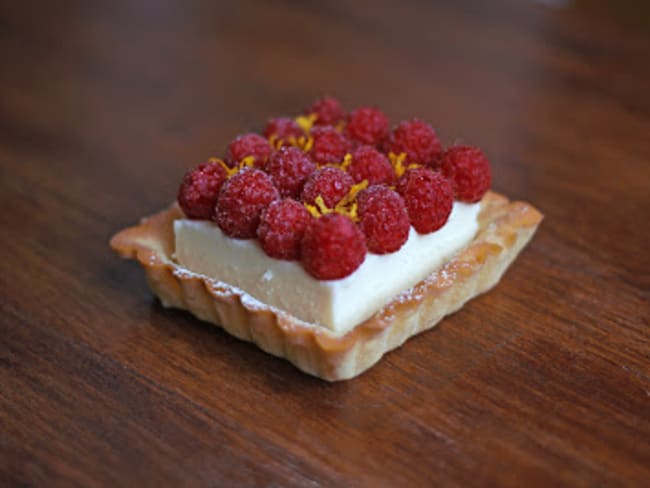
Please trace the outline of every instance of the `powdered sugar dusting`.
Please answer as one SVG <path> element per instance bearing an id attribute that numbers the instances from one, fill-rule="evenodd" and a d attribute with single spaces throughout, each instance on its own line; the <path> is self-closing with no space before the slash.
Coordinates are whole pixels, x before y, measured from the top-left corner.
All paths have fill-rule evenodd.
<path id="1" fill-rule="evenodd" d="M 249 311 L 256 312 L 269 312 L 279 317 L 290 317 L 286 312 L 264 303 L 245 292 L 239 288 L 199 273 L 196 273 L 174 264 L 173 275 L 180 279 L 199 279 L 204 281 L 209 287 L 211 293 L 217 297 L 222 298 L 227 298 L 238 297 L 243 307 Z M 295 317 L 291 317 L 291 321 L 298 326 L 308 328 L 325 328 L 320 325 L 303 321 Z"/>

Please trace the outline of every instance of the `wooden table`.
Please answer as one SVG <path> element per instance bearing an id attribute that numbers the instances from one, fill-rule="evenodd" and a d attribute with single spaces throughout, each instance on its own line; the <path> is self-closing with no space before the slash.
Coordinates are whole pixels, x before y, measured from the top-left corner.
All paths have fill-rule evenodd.
<path id="1" fill-rule="evenodd" d="M 161 486 L 165 485 L 262 486 L 585 485 L 646 486 L 650 478 L 650 67 L 650 15 L 646 2 L 480 2 L 285 2 L 246 1 L 220 5 L 171 1 L 47 3 L 4 2 L 0 19 L 0 357 L 0 477 L 3 485 Z M 339 96 L 348 107 L 376 102 L 396 121 L 415 114 L 432 122 L 447 145 L 460 140 L 481 146 L 492 159 L 495 189 L 536 204 L 547 216 L 537 235 L 498 287 L 385 358 L 359 379 L 332 385 L 304 375 L 291 366 L 181 312 L 163 309 L 149 294 L 140 267 L 120 261 L 107 247 L 112 233 L 173 200 L 181 174 L 194 163 L 220 152 L 238 132 L 257 128 L 268 116 L 295 112 L 324 91 Z"/>

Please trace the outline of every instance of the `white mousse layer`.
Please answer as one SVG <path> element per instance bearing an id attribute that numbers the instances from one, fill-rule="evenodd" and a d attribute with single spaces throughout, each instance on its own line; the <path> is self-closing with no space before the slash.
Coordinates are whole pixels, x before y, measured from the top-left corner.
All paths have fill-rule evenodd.
<path id="1" fill-rule="evenodd" d="M 255 239 L 243 240 L 226 237 L 216 224 L 207 221 L 177 220 L 174 224 L 176 248 L 175 255 L 179 264 L 191 271 L 239 288 L 261 302 L 286 312 L 306 322 L 322 325 L 338 333 L 344 333 L 367 319 L 401 292 L 410 288 L 426 277 L 472 240 L 478 229 L 477 218 L 481 205 L 455 202 L 448 222 L 438 231 L 428 234 L 419 234 L 411 227 L 408 240 L 398 252 L 382 255 L 368 253 L 362 265 L 349 277 L 332 281 L 319 281 L 307 274 L 298 262 L 278 260 L 268 257 Z"/>

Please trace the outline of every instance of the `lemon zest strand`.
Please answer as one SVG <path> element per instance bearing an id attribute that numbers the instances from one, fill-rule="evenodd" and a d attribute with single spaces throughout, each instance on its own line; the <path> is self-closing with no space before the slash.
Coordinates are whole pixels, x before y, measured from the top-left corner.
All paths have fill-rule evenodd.
<path id="1" fill-rule="evenodd" d="M 314 201 L 314 205 L 306 203 L 304 205 L 309 212 L 313 217 L 318 218 L 330 213 L 337 213 L 348 217 L 355 222 L 359 222 L 358 212 L 358 208 L 356 200 L 357 194 L 368 187 L 368 180 L 363 180 L 363 181 L 352 186 L 348 193 L 336 204 L 334 208 L 331 208 L 326 205 L 322 196 L 318 195 Z"/>
<path id="2" fill-rule="evenodd" d="M 247 156 L 242 159 L 239 164 L 239 168 L 240 170 L 244 168 L 245 167 L 254 167 L 255 163 L 255 157 L 251 155 L 252 156 Z"/>
<path id="3" fill-rule="evenodd" d="M 297 141 L 297 147 L 301 148 L 304 152 L 308 152 L 312 149 L 313 145 L 313 138 L 310 136 L 300 136 Z"/>
<path id="4" fill-rule="evenodd" d="M 314 218 L 318 218 L 321 217 L 321 214 L 316 206 L 307 203 L 303 203 L 305 207 Z"/>
<path id="5" fill-rule="evenodd" d="M 309 133 L 310 130 L 314 124 L 318 116 L 314 113 L 311 113 L 307 115 L 302 115 L 298 116 L 294 119 L 296 123 L 305 133 Z"/>
<path id="6" fill-rule="evenodd" d="M 350 165 L 352 162 L 352 156 L 350 153 L 346 153 L 344 157 L 342 162 L 340 164 L 340 168 L 345 171 L 347 171 L 347 169 Z"/>

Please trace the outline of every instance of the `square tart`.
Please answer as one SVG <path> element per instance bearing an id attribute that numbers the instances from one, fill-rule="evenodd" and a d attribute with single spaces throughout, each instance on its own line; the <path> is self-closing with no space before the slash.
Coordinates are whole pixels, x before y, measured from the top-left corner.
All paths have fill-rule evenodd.
<path id="1" fill-rule="evenodd" d="M 541 213 L 528 203 L 508 200 L 505 196 L 490 191 L 482 198 L 479 216 L 479 229 L 473 240 L 433 273 L 410 289 L 401 293 L 367 320 L 343 334 L 338 334 L 320 325 L 306 323 L 287 313 L 261 303 L 244 292 L 214 279 L 188 271 L 174 261 L 174 220 L 185 217 L 176 204 L 150 217 L 144 218 L 138 225 L 124 229 L 112 237 L 109 245 L 123 258 L 136 260 L 143 266 L 149 287 L 165 307 L 185 309 L 199 319 L 220 326 L 228 333 L 240 339 L 252 342 L 268 353 L 287 359 L 300 370 L 328 381 L 335 381 L 353 378 L 377 363 L 383 354 L 402 345 L 407 339 L 434 326 L 444 317 L 458 310 L 469 300 L 495 286 L 508 267 L 532 237 L 543 217 Z"/>

